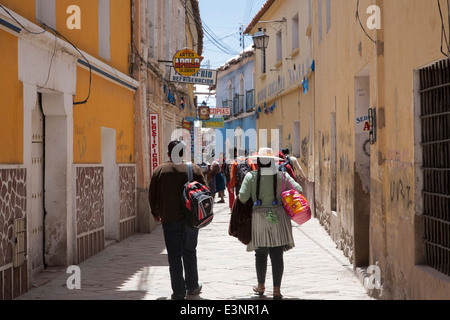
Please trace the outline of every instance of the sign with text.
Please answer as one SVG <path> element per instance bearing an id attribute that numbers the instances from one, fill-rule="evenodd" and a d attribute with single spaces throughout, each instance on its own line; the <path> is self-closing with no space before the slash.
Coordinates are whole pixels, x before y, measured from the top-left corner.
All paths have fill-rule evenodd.
<path id="1" fill-rule="evenodd" d="M 173 60 L 173 66 L 179 75 L 189 77 L 195 74 L 199 71 L 200 65 L 200 58 L 196 52 L 188 48 L 184 48 L 176 53 Z"/>
<path id="2" fill-rule="evenodd" d="M 198 118 L 201 120 L 209 120 L 210 118 L 210 108 L 206 106 L 202 106 L 198 107 Z"/>
<path id="3" fill-rule="evenodd" d="M 231 109 L 229 108 L 210 108 L 210 114 L 214 116 L 230 116 L 231 114 Z"/>
<path id="4" fill-rule="evenodd" d="M 150 155 L 151 169 L 151 173 L 159 166 L 160 162 L 159 138 L 159 133 L 160 135 L 159 128 L 159 114 L 155 113 L 151 113 L 150 116 Z"/>
<path id="5" fill-rule="evenodd" d="M 220 128 L 224 128 L 224 118 L 211 118 L 210 120 L 202 121 L 203 125 L 203 128 L 216 128 L 216 129 Z"/>
<path id="6" fill-rule="evenodd" d="M 175 68 L 171 67 L 170 70 L 170 74 L 169 81 L 176 82 L 191 84 L 202 85 L 216 85 L 217 79 L 217 70 L 199 69 L 196 73 L 191 76 L 186 76 L 179 73 Z"/>

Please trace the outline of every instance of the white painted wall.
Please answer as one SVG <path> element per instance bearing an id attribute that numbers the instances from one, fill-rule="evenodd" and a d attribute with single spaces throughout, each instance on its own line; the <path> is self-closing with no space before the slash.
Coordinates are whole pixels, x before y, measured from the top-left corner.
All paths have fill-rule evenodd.
<path id="1" fill-rule="evenodd" d="M 120 241 L 120 228 L 119 224 L 120 216 L 119 182 L 119 168 L 116 162 L 116 129 L 101 127 L 102 160 L 102 164 L 104 168 L 104 205 L 105 227 L 105 238 Z"/>

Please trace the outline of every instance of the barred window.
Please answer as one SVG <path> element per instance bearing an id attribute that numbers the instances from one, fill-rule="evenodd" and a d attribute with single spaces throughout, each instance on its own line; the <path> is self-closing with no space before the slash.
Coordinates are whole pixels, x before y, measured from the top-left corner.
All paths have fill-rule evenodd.
<path id="1" fill-rule="evenodd" d="M 445 274 L 450 276 L 450 60 L 445 60 L 420 70 L 421 128 L 421 140 L 423 159 L 423 203 L 424 233 L 426 264 L 431 267 Z"/>

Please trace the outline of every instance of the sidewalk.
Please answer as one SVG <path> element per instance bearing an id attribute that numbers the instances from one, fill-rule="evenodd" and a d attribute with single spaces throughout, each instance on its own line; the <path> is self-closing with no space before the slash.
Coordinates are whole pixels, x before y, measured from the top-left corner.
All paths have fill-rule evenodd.
<path id="1" fill-rule="evenodd" d="M 79 265 L 81 272 L 81 289 L 68 290 L 66 283 L 71 274 L 66 274 L 66 268 L 48 269 L 40 274 L 37 280 L 37 286 L 17 300 L 84 300 L 88 299 L 101 300 L 170 300 L 171 292 L 168 266 L 162 229 L 159 225 L 151 234 L 137 234 L 121 242 L 110 246 L 100 253 Z M 366 300 L 370 299 L 355 274 L 351 265 L 314 217 L 303 226 L 294 225 L 295 248 L 285 253 L 285 269 L 282 286 L 282 293 L 285 299 L 344 300 Z M 246 247 L 237 240 L 228 235 L 229 211 L 227 204 L 215 204 L 215 219 L 206 229 L 200 230 L 198 249 L 198 262 L 200 281 L 203 285 L 203 292 L 193 299 L 223 300 L 260 299 L 252 294 L 252 287 L 257 283 L 254 262 L 254 253 L 246 252 Z M 266 299 L 271 299 L 272 294 L 270 258 L 266 284 Z"/>

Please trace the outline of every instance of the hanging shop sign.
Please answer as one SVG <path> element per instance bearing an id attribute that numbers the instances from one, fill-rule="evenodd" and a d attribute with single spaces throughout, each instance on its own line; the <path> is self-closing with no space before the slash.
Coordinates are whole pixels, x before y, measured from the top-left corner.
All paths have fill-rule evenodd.
<path id="1" fill-rule="evenodd" d="M 182 76 L 188 77 L 192 76 L 198 72 L 200 68 L 200 58 L 196 52 L 188 48 L 184 48 L 176 53 L 173 59 L 173 66 L 177 73 Z"/>
<path id="2" fill-rule="evenodd" d="M 182 126 L 184 129 L 190 130 L 190 128 L 192 124 L 192 122 L 187 121 L 183 121 Z"/>
<path id="3" fill-rule="evenodd" d="M 229 108 L 211 108 L 210 110 L 210 114 L 214 116 L 230 116 L 231 114 L 231 109 Z"/>
<path id="4" fill-rule="evenodd" d="M 183 83 L 201 85 L 207 85 L 209 86 L 216 85 L 217 81 L 217 70 L 199 69 L 195 74 L 191 76 L 187 76 L 183 75 L 172 66 L 170 69 L 169 81 Z"/>
<path id="5" fill-rule="evenodd" d="M 151 113 L 150 116 L 150 153 L 151 169 L 151 173 L 153 173 L 155 169 L 159 166 L 160 162 L 159 139 L 159 114 L 155 113 Z"/>
<path id="6" fill-rule="evenodd" d="M 203 127 L 204 128 L 213 128 L 217 129 L 224 128 L 224 118 L 211 118 L 210 120 L 202 121 Z"/>
<path id="7" fill-rule="evenodd" d="M 198 107 L 198 116 L 199 120 L 209 120 L 210 118 L 210 108 L 206 106 L 202 106 Z"/>

